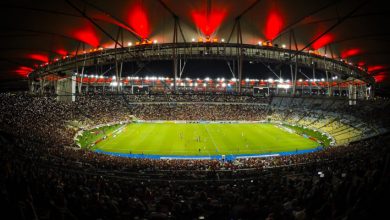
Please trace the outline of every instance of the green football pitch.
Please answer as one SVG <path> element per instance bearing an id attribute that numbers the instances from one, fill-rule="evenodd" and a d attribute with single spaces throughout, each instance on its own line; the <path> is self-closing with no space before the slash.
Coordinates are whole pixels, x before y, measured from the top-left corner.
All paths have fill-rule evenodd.
<path id="1" fill-rule="evenodd" d="M 100 132 L 96 129 L 84 135 L 79 141 L 83 147 L 88 147 L 94 150 L 106 152 L 128 154 L 162 155 L 167 156 L 202 156 L 225 155 L 260 154 L 264 154 L 280 152 L 289 152 L 299 150 L 306 150 L 315 148 L 320 145 L 315 141 L 287 131 L 273 124 L 261 123 L 256 124 L 250 123 L 218 123 L 202 124 L 198 123 L 194 124 L 174 123 L 133 123 L 124 125 L 117 125 L 106 128 L 100 128 Z M 106 139 L 102 139 L 105 135 Z"/>

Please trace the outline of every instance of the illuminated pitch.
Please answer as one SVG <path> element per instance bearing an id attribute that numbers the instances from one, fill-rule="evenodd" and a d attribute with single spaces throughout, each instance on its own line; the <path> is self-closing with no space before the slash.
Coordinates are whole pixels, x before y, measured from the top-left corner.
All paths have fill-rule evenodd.
<path id="1" fill-rule="evenodd" d="M 315 149 L 321 145 L 315 138 L 304 135 L 299 135 L 292 129 L 278 125 L 262 123 L 174 123 L 164 122 L 166 123 L 135 123 L 95 129 L 84 133 L 80 140 L 81 147 L 86 147 L 101 152 L 116 153 L 129 156 L 134 155 L 157 155 L 161 157 L 166 156 L 204 156 L 227 155 L 260 155 L 290 152 L 292 153 Z"/>

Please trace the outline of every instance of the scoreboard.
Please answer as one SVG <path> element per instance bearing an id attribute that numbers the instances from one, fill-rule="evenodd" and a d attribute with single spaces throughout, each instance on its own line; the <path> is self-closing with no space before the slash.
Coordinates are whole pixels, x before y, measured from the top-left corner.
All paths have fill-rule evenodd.
<path id="1" fill-rule="evenodd" d="M 269 87 L 254 87 L 253 90 L 253 95 L 256 96 L 260 96 L 264 97 L 269 95 Z"/>
<path id="2" fill-rule="evenodd" d="M 132 94 L 149 94 L 149 86 L 147 85 L 132 85 Z"/>

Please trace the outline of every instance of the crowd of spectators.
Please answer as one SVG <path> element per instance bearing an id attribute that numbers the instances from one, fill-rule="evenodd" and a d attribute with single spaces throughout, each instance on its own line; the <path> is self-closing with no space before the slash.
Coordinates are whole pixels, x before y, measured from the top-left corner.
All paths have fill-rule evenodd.
<path id="1" fill-rule="evenodd" d="M 1 177 L 1 204 L 4 209 L 3 215 L 24 219 L 118 219 L 128 218 L 143 219 L 333 219 L 379 219 L 389 205 L 383 200 L 389 197 L 389 151 L 386 145 L 389 141 L 389 136 L 353 143 L 347 147 L 330 148 L 321 152 L 290 157 L 282 157 L 242 160 L 237 163 L 216 161 L 165 161 L 121 158 L 95 154 L 83 151 L 52 149 L 48 150 L 41 143 L 3 135 L 1 139 L 2 145 L 0 157 L 2 162 Z M 250 164 L 254 169 L 239 169 L 242 163 Z"/>
<path id="2" fill-rule="evenodd" d="M 75 120 L 98 124 L 126 120 L 131 114 L 143 119 L 184 120 L 260 120 L 265 119 L 269 110 L 266 105 L 243 105 L 222 103 L 213 105 L 168 103 L 140 104 L 130 102 L 131 98 L 118 96 L 106 97 L 79 97 L 75 103 L 57 103 L 54 97 L 36 97 L 25 94 L 1 94 L 0 119 L 1 196 L 0 205 L 6 210 L 3 215 L 24 219 L 121 219 L 125 218 L 144 219 L 377 219 L 386 209 L 389 203 L 377 202 L 388 196 L 390 156 L 388 146 L 390 137 L 386 135 L 352 143 L 347 146 L 327 148 L 318 152 L 294 156 L 242 159 L 234 161 L 199 160 L 159 160 L 122 158 L 99 154 L 80 149 L 74 149 L 73 137 L 76 130 L 67 126 L 69 121 Z M 251 102 L 250 98 L 220 98 L 232 102 Z M 211 102 L 224 102 L 214 98 Z"/>
<path id="3" fill-rule="evenodd" d="M 220 94 L 216 95 L 206 94 L 154 94 L 152 95 L 126 95 L 129 102 L 218 102 L 231 103 L 229 102 L 236 103 L 265 103 L 265 104 L 269 102 L 269 99 L 265 97 L 248 95 L 234 95 Z"/>

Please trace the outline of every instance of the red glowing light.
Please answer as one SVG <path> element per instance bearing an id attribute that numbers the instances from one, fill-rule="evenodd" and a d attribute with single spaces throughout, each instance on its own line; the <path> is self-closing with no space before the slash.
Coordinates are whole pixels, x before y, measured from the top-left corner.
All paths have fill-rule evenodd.
<path id="1" fill-rule="evenodd" d="M 26 77 L 32 70 L 33 72 L 33 69 L 29 67 L 21 66 L 19 67 L 15 70 L 13 72 L 24 77 Z"/>
<path id="2" fill-rule="evenodd" d="M 135 32 L 141 36 L 142 38 L 147 39 L 150 34 L 150 26 L 148 17 L 146 13 L 146 10 L 140 5 L 135 5 L 130 11 L 128 19 L 129 25 L 133 28 Z"/>
<path id="3" fill-rule="evenodd" d="M 99 40 L 99 39 L 95 30 L 91 25 L 86 25 L 86 26 L 73 32 L 73 36 L 77 39 L 85 43 L 94 47 L 98 47 L 100 43 Z"/>
<path id="4" fill-rule="evenodd" d="M 27 58 L 38 61 L 43 62 L 45 63 L 49 61 L 49 59 L 47 55 L 45 54 L 29 54 L 28 53 Z"/>
<path id="5" fill-rule="evenodd" d="M 280 14 L 279 13 L 275 11 L 271 11 L 268 15 L 267 19 L 266 20 L 265 30 L 264 32 L 266 39 L 271 41 L 272 40 L 276 37 L 277 37 L 280 32 L 282 31 L 283 25 L 283 20 Z"/>
<path id="6" fill-rule="evenodd" d="M 334 36 L 330 34 L 325 34 L 313 43 L 312 46 L 314 50 L 317 50 L 325 46 L 330 43 L 334 40 Z"/>
<path id="7" fill-rule="evenodd" d="M 358 61 L 358 66 L 365 66 L 365 62 L 364 61 L 360 61 L 359 63 Z"/>
<path id="8" fill-rule="evenodd" d="M 384 69 L 384 66 L 380 65 L 377 65 L 373 66 L 368 66 L 368 72 L 371 73 L 379 70 Z"/>
<path id="9" fill-rule="evenodd" d="M 343 51 L 342 50 L 341 57 L 343 59 L 345 59 L 349 57 L 355 56 L 361 53 L 361 50 L 356 48 L 352 48 L 354 49 L 350 49 Z"/>
<path id="10" fill-rule="evenodd" d="M 69 53 L 65 50 L 63 49 L 58 49 L 54 51 L 56 52 L 55 53 L 59 54 L 60 55 L 65 56 Z"/>
<path id="11" fill-rule="evenodd" d="M 377 74 L 374 76 L 375 82 L 380 83 L 384 81 L 385 81 L 385 80 L 387 77 L 388 72 L 382 71 L 384 72 L 381 72 Z"/>
<path id="12" fill-rule="evenodd" d="M 209 36 L 213 34 L 219 27 L 222 23 L 226 16 L 226 10 L 214 10 L 209 13 L 209 14 L 204 11 L 192 11 L 191 14 L 193 20 L 198 29 L 206 36 Z"/>

